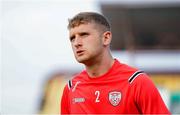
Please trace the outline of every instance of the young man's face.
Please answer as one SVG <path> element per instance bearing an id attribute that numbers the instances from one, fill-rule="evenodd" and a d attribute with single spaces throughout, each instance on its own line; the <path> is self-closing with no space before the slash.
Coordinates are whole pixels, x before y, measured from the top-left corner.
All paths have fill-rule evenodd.
<path id="1" fill-rule="evenodd" d="M 91 62 L 91 61 L 96 59 L 97 58 L 102 54 L 103 50 L 103 44 L 102 31 L 101 33 L 99 29 L 97 29 L 97 25 L 93 23 L 89 23 L 85 24 L 82 24 L 73 28 L 69 29 L 70 39 L 72 47 L 75 57 L 78 62 L 86 64 L 87 63 Z"/>

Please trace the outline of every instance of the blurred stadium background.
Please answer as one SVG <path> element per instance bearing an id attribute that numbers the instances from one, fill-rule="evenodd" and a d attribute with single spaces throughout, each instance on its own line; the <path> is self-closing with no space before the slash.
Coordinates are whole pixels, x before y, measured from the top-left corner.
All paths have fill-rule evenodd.
<path id="1" fill-rule="evenodd" d="M 68 32 L 66 28 L 67 24 L 67 19 L 72 17 L 75 14 L 81 11 L 94 11 L 102 13 L 108 18 L 112 25 L 113 39 L 111 47 L 113 56 L 123 62 L 139 68 L 143 70 L 150 75 L 152 79 L 158 88 L 167 106 L 173 114 L 180 114 L 180 0 L 75 0 L 21 0 L 2 0 L 0 3 L 0 23 L 1 27 L 0 38 L 0 66 L 0 114 L 59 114 L 59 107 L 60 99 L 63 88 L 67 81 L 69 79 L 75 74 L 82 70 L 83 66 L 77 63 L 74 58 L 68 38 Z"/>

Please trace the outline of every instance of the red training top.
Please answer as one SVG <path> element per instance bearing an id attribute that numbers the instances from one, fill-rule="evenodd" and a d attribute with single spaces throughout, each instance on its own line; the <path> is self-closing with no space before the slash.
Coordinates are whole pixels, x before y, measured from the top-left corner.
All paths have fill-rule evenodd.
<path id="1" fill-rule="evenodd" d="M 69 80 L 68 84 L 65 86 L 61 102 L 61 114 L 170 114 L 161 97 L 157 89 L 148 76 L 143 72 L 129 66 L 121 63 L 115 59 L 114 65 L 110 68 L 108 72 L 103 75 L 96 78 L 90 78 L 85 70 L 79 74 L 75 76 L 72 80 Z"/>

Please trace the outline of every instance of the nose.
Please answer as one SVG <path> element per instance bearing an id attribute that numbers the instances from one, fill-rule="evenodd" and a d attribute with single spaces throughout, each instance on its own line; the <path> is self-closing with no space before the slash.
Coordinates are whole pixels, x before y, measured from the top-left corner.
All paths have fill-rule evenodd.
<path id="1" fill-rule="evenodd" d="M 74 44 L 75 48 L 76 47 L 82 46 L 82 39 L 80 37 L 76 37 L 73 44 Z"/>

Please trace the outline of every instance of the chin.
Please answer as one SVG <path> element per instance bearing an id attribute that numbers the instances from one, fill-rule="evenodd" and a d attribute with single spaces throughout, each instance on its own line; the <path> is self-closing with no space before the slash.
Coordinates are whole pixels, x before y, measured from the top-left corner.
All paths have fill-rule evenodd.
<path id="1" fill-rule="evenodd" d="M 87 59 L 82 57 L 79 57 L 75 59 L 80 63 L 84 63 L 83 64 L 87 62 L 89 60 Z"/>
<path id="2" fill-rule="evenodd" d="M 86 61 L 87 60 L 78 59 L 76 60 L 80 63 L 85 63 Z"/>

